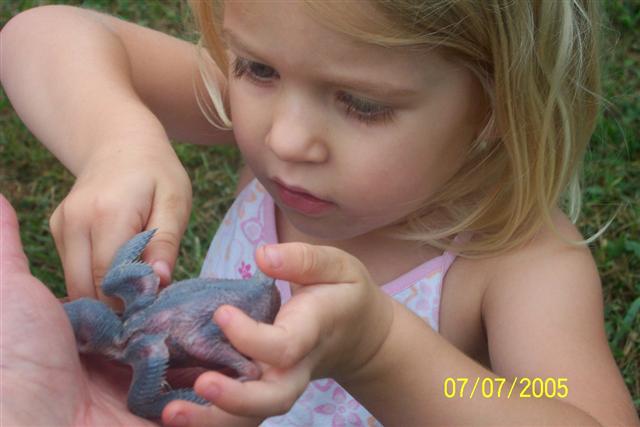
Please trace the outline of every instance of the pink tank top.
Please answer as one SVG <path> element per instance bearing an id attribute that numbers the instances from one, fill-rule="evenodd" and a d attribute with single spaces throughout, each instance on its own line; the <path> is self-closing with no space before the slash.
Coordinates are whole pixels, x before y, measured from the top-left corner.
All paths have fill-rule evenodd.
<path id="1" fill-rule="evenodd" d="M 201 271 L 201 277 L 230 278 L 247 278 L 252 276 L 257 268 L 254 259 L 256 249 L 261 245 L 278 243 L 275 221 L 275 208 L 273 200 L 260 183 L 254 179 L 241 193 L 230 208 L 216 233 L 210 246 Z M 305 391 L 289 412 L 283 415 L 266 419 L 261 426 L 380 426 L 381 424 L 341 386 L 331 379 L 319 379 L 311 382 Z M 443 278 L 455 258 L 455 253 L 445 252 L 382 286 L 383 290 L 427 322 L 434 330 L 438 332 L 439 309 Z M 290 298 L 291 293 L 288 282 L 276 281 L 284 303 Z"/>

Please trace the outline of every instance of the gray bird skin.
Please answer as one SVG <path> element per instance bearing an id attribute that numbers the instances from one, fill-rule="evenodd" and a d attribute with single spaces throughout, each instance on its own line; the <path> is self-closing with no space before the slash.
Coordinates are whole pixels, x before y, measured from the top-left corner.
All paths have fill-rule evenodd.
<path id="1" fill-rule="evenodd" d="M 252 278 L 244 280 L 226 280 L 198 278 L 176 282 L 158 293 L 159 278 L 155 275 L 151 266 L 140 261 L 140 255 L 157 230 L 149 230 L 136 235 L 118 250 L 102 283 L 102 291 L 106 295 L 120 298 L 124 303 L 124 312 L 119 316 L 102 302 L 87 297 L 63 304 L 74 332 L 78 349 L 81 354 L 99 354 L 131 366 L 133 370 L 133 379 L 129 390 L 127 404 L 131 412 L 144 418 L 159 418 L 163 409 L 169 402 L 178 399 L 204 404 L 209 403 L 189 388 L 166 390 L 166 372 L 169 367 L 197 367 L 214 370 L 232 369 L 242 381 L 258 379 L 262 373 L 257 365 L 234 349 L 212 319 L 213 312 L 221 305 L 228 304 L 239 308 L 259 322 L 272 323 L 280 306 L 280 296 L 273 279 L 258 271 Z"/>

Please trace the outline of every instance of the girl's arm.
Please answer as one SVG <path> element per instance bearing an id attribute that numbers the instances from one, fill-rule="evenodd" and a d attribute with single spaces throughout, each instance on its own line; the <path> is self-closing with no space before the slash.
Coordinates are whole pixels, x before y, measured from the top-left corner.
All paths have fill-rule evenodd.
<path id="1" fill-rule="evenodd" d="M 379 417 L 391 425 L 412 425 L 427 421 L 434 425 L 615 425 L 638 426 L 638 419 L 621 376 L 608 347 L 604 329 L 601 287 L 598 274 L 588 249 L 571 247 L 561 242 L 550 232 L 546 232 L 527 247 L 491 262 L 491 271 L 495 272 L 483 297 L 482 316 L 486 330 L 491 361 L 491 372 L 469 358 L 402 306 L 396 304 L 393 328 L 382 350 L 360 378 L 347 385 L 350 391 Z M 566 220 L 560 231 L 578 241 L 581 237 Z M 483 379 L 487 397 L 482 396 Z M 512 391 L 511 386 L 515 378 L 519 378 Z M 449 389 L 445 391 L 445 381 L 449 381 Z M 475 379 L 480 379 L 474 393 Z M 501 398 L 496 397 L 501 386 Z M 554 400 L 545 395 L 556 395 Z"/>
<path id="2" fill-rule="evenodd" d="M 194 46 L 178 39 L 92 11 L 63 6 L 47 6 L 29 10 L 16 16 L 2 28 L 0 56 L 2 84 L 16 111 L 31 130 L 77 178 L 75 185 L 50 218 L 51 228 L 64 269 L 66 286 L 70 297 L 100 296 L 100 282 L 117 248 L 134 234 L 146 228 L 159 228 L 156 238 L 144 253 L 145 260 L 152 265 L 164 284 L 168 284 L 191 207 L 191 185 L 187 174 L 169 143 L 169 137 L 200 143 L 219 143 L 233 140 L 230 132 L 219 131 L 207 122 L 197 105 L 194 84 L 202 86 Z M 218 76 L 222 87 L 222 74 L 213 68 L 212 73 Z"/>
<path id="3" fill-rule="evenodd" d="M 178 412 L 185 417 L 185 425 L 200 426 L 219 425 L 219 410 L 246 416 L 269 416 L 286 412 L 303 392 L 310 378 L 334 377 L 385 425 L 617 425 L 640 426 L 622 379 L 608 349 L 602 326 L 602 306 L 597 273 L 587 249 L 566 247 L 553 235 L 514 254 L 488 261 L 501 278 L 493 277 L 483 299 L 482 313 L 487 333 L 492 369 L 486 369 L 432 330 L 426 322 L 382 292 L 371 280 L 365 268 L 356 259 L 337 249 L 293 243 L 272 246 L 258 250 L 256 257 L 260 269 L 269 275 L 303 285 L 282 308 L 273 325 L 258 324 L 238 310 L 229 306 L 216 312 L 214 319 L 235 347 L 255 360 L 265 363 L 261 380 L 242 383 L 215 372 L 204 373 L 196 382 L 195 390 L 213 402 L 215 409 L 189 406 L 186 402 L 172 402 L 165 411 L 165 424 Z M 455 382 L 445 389 L 446 378 L 452 378 Z"/>
<path id="4" fill-rule="evenodd" d="M 34 134 L 77 176 L 95 149 L 102 144 L 109 144 L 125 135 L 140 134 L 147 140 L 167 141 L 167 136 L 188 142 L 211 143 L 232 141 L 231 133 L 218 130 L 208 123 L 197 105 L 193 83 L 202 84 L 197 65 L 194 45 L 152 30 L 88 10 L 64 6 L 46 6 L 25 11 L 11 19 L 2 30 L 1 73 L 2 84 L 16 111 Z M 215 71 L 223 82 L 222 73 Z"/>

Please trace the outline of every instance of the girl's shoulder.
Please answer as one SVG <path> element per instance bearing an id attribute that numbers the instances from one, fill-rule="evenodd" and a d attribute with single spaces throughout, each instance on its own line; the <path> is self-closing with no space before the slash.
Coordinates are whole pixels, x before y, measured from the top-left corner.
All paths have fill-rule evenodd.
<path id="1" fill-rule="evenodd" d="M 554 215 L 554 224 L 564 240 L 550 228 L 541 229 L 535 238 L 520 248 L 498 255 L 481 259 L 471 259 L 459 258 L 452 266 L 443 284 L 440 320 L 441 333 L 457 347 L 481 363 L 489 366 L 489 333 L 494 336 L 505 327 L 522 328 L 519 332 L 524 333 L 529 323 L 533 328 L 553 319 L 562 323 L 573 307 L 580 307 L 573 312 L 583 319 L 594 314 L 602 316 L 602 294 L 598 273 L 589 249 L 586 245 L 573 245 L 568 241 L 582 241 L 582 236 L 566 215 L 558 211 Z"/>
<path id="2" fill-rule="evenodd" d="M 520 247 L 501 254 L 485 258 L 472 260 L 462 259 L 454 264 L 451 272 L 451 276 L 475 277 L 476 286 L 481 286 L 486 293 L 505 291 L 503 287 L 514 288 L 525 285 L 532 280 L 539 284 L 535 286 L 541 288 L 543 283 L 557 283 L 557 286 L 569 286 L 579 278 L 591 278 L 590 282 L 599 282 L 595 262 L 587 245 L 579 243 L 584 240 L 577 228 L 563 212 L 556 210 L 553 217 L 555 231 L 548 226 L 542 227 L 533 239 Z"/>
<path id="3" fill-rule="evenodd" d="M 556 328 L 555 332 L 572 330 L 576 333 L 590 334 L 594 331 L 585 331 L 585 327 L 602 328 L 603 299 L 601 284 L 596 265 L 589 248 L 586 244 L 571 244 L 583 240 L 582 236 L 565 214 L 558 211 L 554 213 L 555 232 L 549 227 L 541 229 L 532 241 L 518 249 L 489 260 L 485 267 L 490 270 L 482 303 L 482 313 L 487 325 L 499 325 L 507 319 L 514 317 L 520 320 L 523 329 L 527 323 L 541 330 Z"/>
<path id="4" fill-rule="evenodd" d="M 515 377 L 530 381 L 534 379 L 564 379 L 569 390 L 565 401 L 580 408 L 589 408 L 590 413 L 626 424 L 634 417 L 626 388 L 610 351 L 604 326 L 602 289 L 596 266 L 588 246 L 571 244 L 564 240 L 580 241 L 583 237 L 565 215 L 556 212 L 554 219 L 557 230 L 565 239 L 559 238 L 552 229 L 544 229 L 528 244 L 514 251 L 474 263 L 460 263 L 456 285 L 463 290 L 465 285 L 459 273 L 477 274 L 479 278 L 475 283 L 478 287 L 475 313 L 481 338 L 476 340 L 484 342 L 484 361 L 499 377 Z"/>
<path id="5" fill-rule="evenodd" d="M 519 296 L 523 301 L 536 302 L 547 306 L 553 298 L 568 300 L 595 299 L 601 302 L 601 285 L 595 262 L 588 245 L 577 243 L 583 241 L 583 237 L 576 227 L 565 214 L 558 209 L 553 214 L 555 230 L 548 226 L 541 228 L 534 238 L 523 246 L 496 256 L 465 265 L 461 263 L 466 275 L 473 274 L 483 278 L 483 294 L 482 298 L 483 316 L 490 316 L 493 307 Z"/>
<path id="6" fill-rule="evenodd" d="M 488 283 L 487 292 L 503 292 L 505 287 L 514 288 L 532 286 L 534 282 L 536 288 L 551 287 L 565 289 L 572 287 L 584 287 L 584 292 L 589 288 L 600 288 L 600 282 L 595 263 L 589 248 L 586 244 L 576 243 L 583 241 L 583 237 L 577 228 L 563 212 L 556 210 L 553 217 L 555 230 L 548 226 L 543 227 L 532 240 L 523 246 L 487 260 L 482 266 L 488 270 Z"/>

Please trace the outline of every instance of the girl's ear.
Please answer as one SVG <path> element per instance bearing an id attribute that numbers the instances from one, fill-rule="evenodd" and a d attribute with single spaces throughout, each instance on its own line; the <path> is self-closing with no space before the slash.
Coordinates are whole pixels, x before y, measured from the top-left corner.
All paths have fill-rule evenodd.
<path id="1" fill-rule="evenodd" d="M 490 116 L 487 120 L 484 130 L 486 133 L 485 138 L 491 141 L 495 141 L 503 137 L 503 133 L 500 128 L 498 121 L 496 120 L 495 111 L 491 108 Z"/>
<path id="2" fill-rule="evenodd" d="M 472 148 L 480 151 L 484 151 L 490 148 L 498 141 L 501 136 L 495 117 L 495 112 L 492 107 L 488 106 L 486 118 L 480 122 L 479 129 L 473 144 Z"/>
<path id="3" fill-rule="evenodd" d="M 499 123 L 496 117 L 495 102 L 495 84 L 493 79 L 476 71 L 475 73 L 479 83 L 481 93 L 478 95 L 481 99 L 479 106 L 479 117 L 477 131 L 472 149 L 478 149 L 483 151 L 494 145 L 502 136 Z"/>

